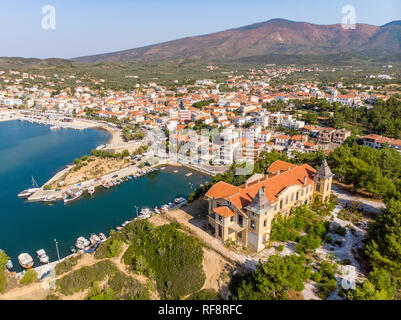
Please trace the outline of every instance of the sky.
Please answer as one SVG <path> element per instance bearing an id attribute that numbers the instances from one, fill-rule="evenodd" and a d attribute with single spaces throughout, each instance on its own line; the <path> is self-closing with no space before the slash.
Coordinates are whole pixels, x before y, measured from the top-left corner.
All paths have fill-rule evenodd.
<path id="1" fill-rule="evenodd" d="M 330 24 L 341 23 L 344 16 L 341 9 L 346 5 L 354 5 L 356 15 L 356 22 L 377 25 L 382 25 L 395 20 L 401 20 L 401 0 L 395 0 L 245 0 L 132 0 L 0 0 L 0 56 L 10 56 L 44 58 L 70 58 L 129 49 L 190 36 L 206 34 L 278 18 L 321 24 Z M 43 28 L 42 20 L 47 17 L 42 12 L 42 8 L 50 4 L 55 10 L 55 29 Z M 46 25 L 53 20 L 45 19 Z"/>

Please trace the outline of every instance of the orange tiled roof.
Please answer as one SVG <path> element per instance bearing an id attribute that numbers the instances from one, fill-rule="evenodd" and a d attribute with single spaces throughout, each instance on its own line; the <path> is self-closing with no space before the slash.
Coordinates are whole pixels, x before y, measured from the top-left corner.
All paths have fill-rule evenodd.
<path id="1" fill-rule="evenodd" d="M 232 195 L 238 193 L 240 189 L 239 188 L 225 182 L 221 181 L 220 181 L 211 188 L 206 194 L 207 197 L 216 198 L 224 198 Z"/>
<path id="2" fill-rule="evenodd" d="M 277 202 L 279 194 L 287 187 L 293 185 L 303 185 L 305 176 L 306 178 L 306 185 L 310 185 L 313 181 L 313 176 L 317 171 L 308 165 L 303 165 L 294 168 L 294 169 L 287 171 L 268 179 L 262 181 L 247 188 L 241 189 L 239 193 L 233 195 L 227 198 L 230 202 L 234 204 L 238 209 L 242 209 L 252 202 L 253 199 L 261 187 L 265 187 L 265 193 L 267 198 L 271 204 Z"/>
<path id="3" fill-rule="evenodd" d="M 288 168 L 292 169 L 296 167 L 296 165 L 291 163 L 280 160 L 276 160 L 268 169 L 269 174 L 270 173 L 274 173 L 286 171 L 288 170 Z"/>
<path id="4" fill-rule="evenodd" d="M 229 208 L 225 206 L 221 206 L 214 209 L 214 212 L 220 215 L 221 216 L 226 217 L 230 217 L 235 215 L 233 211 Z"/>

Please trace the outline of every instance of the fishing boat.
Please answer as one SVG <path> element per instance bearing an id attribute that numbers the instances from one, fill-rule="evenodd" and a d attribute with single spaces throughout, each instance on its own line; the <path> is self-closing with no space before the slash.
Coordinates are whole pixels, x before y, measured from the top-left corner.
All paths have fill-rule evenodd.
<path id="1" fill-rule="evenodd" d="M 32 257 L 27 253 L 23 253 L 18 256 L 19 265 L 20 264 L 22 268 L 27 269 L 29 269 L 33 267 L 34 263 L 34 261 Z"/>
<path id="2" fill-rule="evenodd" d="M 90 240 L 89 242 L 86 238 L 82 237 L 79 237 L 77 240 L 77 241 L 75 245 L 78 249 L 82 250 L 90 246 Z"/>
<path id="3" fill-rule="evenodd" d="M 64 200 L 64 204 L 67 204 L 77 199 L 82 196 L 83 192 L 84 191 L 80 189 L 77 189 L 73 190 L 68 190 L 65 195 L 63 199 Z"/>
<path id="4" fill-rule="evenodd" d="M 56 202 L 57 200 L 57 196 L 55 195 L 49 195 L 44 197 L 40 200 L 43 202 L 47 203 Z"/>
<path id="5" fill-rule="evenodd" d="M 184 176 L 188 177 L 191 176 L 193 173 L 189 173 Z"/>
<path id="6" fill-rule="evenodd" d="M 34 188 L 27 189 L 19 193 L 18 196 L 20 198 L 28 198 L 33 194 L 39 190 L 39 187 L 34 178 L 32 176 L 32 187 Z"/>
<path id="7" fill-rule="evenodd" d="M 49 263 L 49 258 L 44 249 L 41 249 L 36 252 L 37 253 L 37 257 L 40 262 L 40 263 L 45 264 Z"/>
<path id="8" fill-rule="evenodd" d="M 11 260 L 8 260 L 6 266 L 7 269 L 10 270 L 13 268 L 13 264 Z"/>
<path id="9" fill-rule="evenodd" d="M 89 195 L 93 195 L 95 192 L 95 187 L 94 186 L 90 186 L 88 189 L 88 193 Z"/>
<path id="10" fill-rule="evenodd" d="M 183 197 L 178 197 L 180 198 L 177 198 L 173 201 L 177 204 L 179 204 L 184 202 L 188 200 L 187 199 Z"/>
<path id="11" fill-rule="evenodd" d="M 101 242 L 105 242 L 107 239 L 108 238 L 104 235 L 106 234 L 100 233 L 99 232 L 99 237 Z"/>

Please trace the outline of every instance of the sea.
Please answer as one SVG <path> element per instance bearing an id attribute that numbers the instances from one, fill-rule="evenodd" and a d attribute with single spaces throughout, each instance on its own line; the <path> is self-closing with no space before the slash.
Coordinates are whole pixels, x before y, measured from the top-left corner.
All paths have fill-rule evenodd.
<path id="1" fill-rule="evenodd" d="M 23 190 L 32 187 L 32 176 L 40 186 L 47 182 L 52 176 L 73 162 L 75 158 L 90 154 L 91 150 L 102 144 L 107 144 L 111 138 L 108 132 L 96 129 L 77 130 L 65 129 L 50 130 L 49 126 L 16 120 L 0 123 L 0 248 L 10 256 L 16 271 L 20 271 L 17 258 L 20 253 L 28 253 L 35 259 L 35 266 L 40 266 L 36 256 L 36 250 L 44 249 L 52 261 L 57 261 L 56 240 L 61 258 L 70 254 L 69 248 L 74 245 L 78 237 L 83 236 L 88 239 L 92 233 L 98 234 L 102 232 L 108 235 L 111 229 L 121 226 L 123 222 L 136 217 L 138 210 L 134 207 L 145 208 L 160 207 L 180 196 L 187 196 L 195 189 L 211 180 L 210 177 L 195 172 L 190 176 L 185 175 L 191 171 L 185 168 L 166 167 L 164 170 L 154 171 L 145 176 L 129 181 L 107 190 L 99 188 L 93 196 L 87 195 L 67 205 L 60 201 L 51 205 L 38 202 L 34 203 L 18 198 L 17 194 Z"/>

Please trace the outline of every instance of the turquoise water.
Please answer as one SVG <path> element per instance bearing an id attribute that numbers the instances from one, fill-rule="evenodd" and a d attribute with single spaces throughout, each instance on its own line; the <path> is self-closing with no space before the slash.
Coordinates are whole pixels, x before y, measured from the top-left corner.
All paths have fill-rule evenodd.
<path id="1" fill-rule="evenodd" d="M 45 205 L 41 203 L 29 203 L 16 197 L 19 192 L 31 186 L 32 175 L 40 186 L 47 181 L 58 171 L 77 158 L 88 153 L 97 146 L 108 142 L 110 136 L 107 132 L 99 130 L 81 130 L 63 129 L 51 131 L 49 127 L 27 122 L 12 121 L 0 123 L 0 247 L 12 258 L 14 265 L 18 270 L 17 256 L 23 252 L 29 253 L 35 260 L 35 266 L 39 265 L 36 259 L 36 251 L 42 248 L 46 250 L 52 261 L 56 259 L 57 255 L 53 239 L 57 239 L 61 257 L 69 255 L 69 247 L 74 245 L 76 239 L 80 236 L 89 237 L 91 233 L 108 233 L 111 229 L 136 216 L 134 205 L 142 207 L 159 207 L 179 196 L 186 196 L 201 184 L 211 179 L 196 173 L 189 177 L 184 176 L 190 171 L 183 168 L 168 168 L 128 182 L 107 190 L 100 189 L 91 197 L 84 197 L 68 205 L 59 202 L 53 205 Z M 177 174 L 172 171 L 179 170 Z"/>

